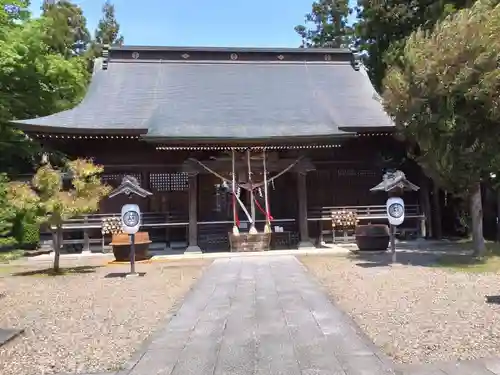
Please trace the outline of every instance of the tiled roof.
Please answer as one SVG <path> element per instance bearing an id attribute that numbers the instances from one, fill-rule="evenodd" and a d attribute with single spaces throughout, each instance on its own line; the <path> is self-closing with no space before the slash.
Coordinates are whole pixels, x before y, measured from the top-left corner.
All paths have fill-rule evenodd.
<path id="1" fill-rule="evenodd" d="M 78 133 L 141 133 L 145 138 L 168 140 L 263 140 L 293 137 L 325 137 L 338 135 L 348 132 L 393 127 L 392 122 L 384 111 L 366 74 L 353 63 L 353 55 L 346 50 L 264 49 L 241 49 L 193 48 L 126 47 L 111 50 L 110 59 L 104 62 L 103 69 L 96 70 L 84 101 L 73 109 L 45 117 L 16 122 L 20 128 L 32 131 Z"/>

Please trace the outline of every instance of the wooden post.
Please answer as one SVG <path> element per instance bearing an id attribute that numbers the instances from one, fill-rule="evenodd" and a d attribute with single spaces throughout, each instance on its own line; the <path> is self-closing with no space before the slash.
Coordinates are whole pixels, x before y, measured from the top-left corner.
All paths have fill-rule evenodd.
<path id="1" fill-rule="evenodd" d="M 247 157 L 248 177 L 248 181 L 250 188 L 251 213 L 251 217 L 252 221 L 249 231 L 250 234 L 256 233 L 257 231 L 255 227 L 255 205 L 253 188 L 252 175 L 251 168 L 251 164 L 250 149 L 247 149 Z"/>
<path id="2" fill-rule="evenodd" d="M 397 259 L 396 252 L 396 245 L 395 240 L 396 240 L 395 236 L 396 232 L 396 226 L 394 225 L 390 225 L 390 244 L 392 260 L 392 263 L 396 263 Z"/>
<path id="3" fill-rule="evenodd" d="M 496 222 L 496 238 L 497 242 L 500 242 L 500 189 L 498 189 L 497 192 L 497 199 Z"/>
<path id="4" fill-rule="evenodd" d="M 262 153 L 263 161 L 263 175 L 264 189 L 265 209 L 266 213 L 264 233 L 270 233 L 271 231 L 271 224 L 269 214 L 270 216 L 270 210 L 268 196 L 267 176 L 267 172 L 266 153 L 264 148 Z"/>
<path id="5" fill-rule="evenodd" d="M 308 230 L 307 211 L 307 197 L 306 174 L 303 172 L 299 172 L 297 175 L 297 181 L 298 203 L 298 215 L 299 225 L 300 239 L 299 248 L 309 247 L 313 247 L 313 244 L 310 242 Z"/>
<path id="6" fill-rule="evenodd" d="M 233 232 L 234 236 L 239 234 L 239 229 L 237 223 L 237 219 L 238 209 L 236 205 L 237 202 L 236 197 L 237 188 L 236 187 L 236 180 L 235 155 L 235 151 L 233 147 L 232 152 L 232 182 L 231 186 L 232 194 L 232 200 L 233 222 Z"/>
<path id="7" fill-rule="evenodd" d="M 82 253 L 88 254 L 91 253 L 90 246 L 90 240 L 87 225 L 88 227 L 88 217 L 86 214 L 84 217 L 84 239 Z"/>
<path id="8" fill-rule="evenodd" d="M 188 246 L 185 253 L 200 253 L 201 250 L 197 243 L 198 239 L 197 214 L 198 187 L 197 185 L 198 179 L 197 174 L 189 174 L 189 218 L 188 241 Z"/>

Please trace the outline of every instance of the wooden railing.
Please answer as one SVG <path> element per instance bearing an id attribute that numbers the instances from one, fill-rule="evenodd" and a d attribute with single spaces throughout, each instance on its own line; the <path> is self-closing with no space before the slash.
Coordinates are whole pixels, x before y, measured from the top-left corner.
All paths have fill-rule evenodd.
<path id="1" fill-rule="evenodd" d="M 337 233 L 332 227 L 331 223 L 332 219 L 332 212 L 345 210 L 355 212 L 361 224 L 368 223 L 373 221 L 378 222 L 382 221 L 386 223 L 388 219 L 385 205 L 374 205 L 370 206 L 328 206 L 311 209 L 308 213 L 308 221 L 312 224 L 317 223 L 313 231 L 315 230 L 320 243 L 325 235 L 330 235 L 335 239 Z M 418 234 L 422 237 L 426 236 L 425 223 L 426 219 L 424 214 L 420 211 L 420 206 L 415 204 L 405 205 L 405 222 L 397 229 L 397 233 L 406 236 L 409 234 Z M 352 236 L 348 236 L 342 235 L 342 237 L 351 239 Z"/>
<path id="2" fill-rule="evenodd" d="M 66 247 L 81 248 L 88 251 L 91 244 L 100 244 L 104 249 L 105 239 L 101 232 L 103 218 L 120 216 L 119 212 L 111 214 L 95 214 L 76 217 L 65 222 L 63 226 L 63 243 Z M 386 205 L 374 205 L 372 206 L 328 206 L 310 209 L 308 213 L 308 220 L 312 226 L 309 234 L 320 237 L 327 233 L 332 234 L 331 221 L 331 211 L 355 211 L 361 223 L 373 221 L 387 221 Z M 185 230 L 185 237 L 187 241 L 189 222 L 187 214 L 160 212 L 143 212 L 141 228 L 149 231 L 152 238 L 156 238 L 162 242 L 166 237 L 166 231 L 174 230 L 179 231 L 181 236 Z M 199 245 L 209 250 L 213 249 L 230 248 L 227 239 L 227 233 L 232 231 L 232 221 L 198 221 L 198 237 Z M 405 210 L 405 224 L 399 231 L 419 232 L 425 236 L 425 217 L 421 212 L 418 205 L 406 205 Z M 278 219 L 273 221 L 273 227 L 278 225 L 284 228 L 284 232 L 290 234 L 288 241 L 292 244 L 298 243 L 298 230 L 295 219 Z M 256 223 L 259 231 L 263 226 L 265 221 L 261 220 Z"/>
<path id="3" fill-rule="evenodd" d="M 308 213 L 308 221 L 331 220 L 331 213 L 334 211 L 340 211 L 344 210 L 349 211 L 354 211 L 357 215 L 358 219 L 362 220 L 377 219 L 387 219 L 386 206 L 384 205 L 374 205 L 370 206 L 328 206 L 311 209 Z M 415 219 L 424 218 L 424 215 L 421 213 L 419 205 L 414 204 L 412 205 L 405 205 L 405 218 L 410 218 Z"/>

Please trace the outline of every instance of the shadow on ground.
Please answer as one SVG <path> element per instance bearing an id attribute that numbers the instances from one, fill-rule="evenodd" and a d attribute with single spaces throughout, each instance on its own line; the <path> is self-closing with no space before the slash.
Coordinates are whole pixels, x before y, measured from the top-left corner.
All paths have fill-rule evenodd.
<path id="1" fill-rule="evenodd" d="M 470 272 L 500 272 L 500 244 L 490 242 L 486 243 L 487 251 L 483 257 L 473 257 L 472 244 L 470 241 L 454 242 L 456 241 L 425 241 L 423 242 L 413 242 L 401 243 L 397 245 L 397 259 L 396 264 L 415 266 L 432 267 L 438 267 Z M 374 253 L 357 251 L 352 253 L 348 256 L 355 262 L 357 266 L 365 268 L 385 267 L 392 264 L 390 251 Z M 349 248 L 352 252 L 355 247 Z"/>
<path id="2" fill-rule="evenodd" d="M 413 251 L 398 251 L 396 264 L 418 266 L 436 266 L 439 260 L 442 255 L 438 254 L 431 254 L 428 252 L 424 252 L 415 250 Z M 367 254 L 361 252 L 350 254 L 349 257 L 357 262 L 356 265 L 363 268 L 387 267 L 392 264 L 392 255 L 390 251 L 383 253 L 371 253 Z"/>
<path id="3" fill-rule="evenodd" d="M 75 274 L 84 274 L 95 273 L 98 268 L 103 266 L 80 266 L 76 267 L 62 268 L 57 272 L 52 268 L 41 269 L 25 271 L 22 272 L 12 273 L 12 276 L 61 276 Z"/>

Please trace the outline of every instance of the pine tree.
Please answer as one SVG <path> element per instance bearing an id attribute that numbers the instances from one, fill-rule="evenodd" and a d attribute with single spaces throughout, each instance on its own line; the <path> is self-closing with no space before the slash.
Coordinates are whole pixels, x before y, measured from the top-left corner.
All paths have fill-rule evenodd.
<path id="1" fill-rule="evenodd" d="M 337 48 L 350 46 L 352 42 L 353 31 L 352 27 L 348 25 L 348 17 L 353 11 L 349 6 L 349 0 L 318 0 L 313 3 L 311 13 L 306 14 L 305 19 L 305 25 L 299 25 L 295 27 L 295 31 L 302 37 L 302 47 L 330 47 Z M 313 27 L 309 27 L 310 23 Z"/>
<path id="2" fill-rule="evenodd" d="M 42 15 L 52 21 L 52 31 L 48 36 L 46 43 L 51 47 L 51 51 L 62 55 L 68 58 L 75 56 L 80 56 L 84 54 L 87 49 L 91 39 L 86 24 L 87 23 L 82 10 L 79 6 L 66 0 L 45 0 L 42 6 Z"/>
<path id="3" fill-rule="evenodd" d="M 98 24 L 94 34 L 94 39 L 88 54 L 89 66 L 89 70 L 93 71 L 93 63 L 94 59 L 102 55 L 102 49 L 104 45 L 108 45 L 113 46 L 122 45 L 124 41 L 124 37 L 120 33 L 120 26 L 116 19 L 115 12 L 115 6 L 108 0 L 106 0 L 102 8 L 103 15 Z"/>

